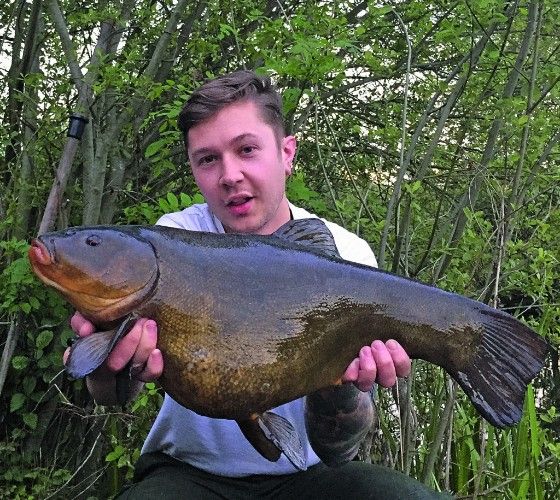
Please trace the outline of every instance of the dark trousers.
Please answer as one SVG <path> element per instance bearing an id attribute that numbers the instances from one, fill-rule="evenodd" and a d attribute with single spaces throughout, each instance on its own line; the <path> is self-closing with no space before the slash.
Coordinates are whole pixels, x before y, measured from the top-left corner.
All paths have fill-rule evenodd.
<path id="1" fill-rule="evenodd" d="M 311 500 L 326 499 L 355 500 L 378 499 L 432 499 L 453 498 L 449 495 L 437 493 L 411 478 L 401 473 L 388 468 L 361 462 L 350 462 L 338 468 L 330 468 L 322 464 L 311 467 L 306 471 L 280 476 L 256 475 L 240 478 L 231 478 L 214 475 L 188 465 L 162 453 L 142 454 L 136 466 L 134 483 L 121 493 L 118 500 L 141 499 L 212 499 L 241 500 L 262 498 L 271 499 L 307 499 Z"/>

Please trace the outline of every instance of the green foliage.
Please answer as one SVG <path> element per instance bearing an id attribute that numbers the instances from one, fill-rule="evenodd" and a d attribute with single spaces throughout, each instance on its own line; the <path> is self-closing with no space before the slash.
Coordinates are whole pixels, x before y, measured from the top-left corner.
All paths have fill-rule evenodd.
<path id="1" fill-rule="evenodd" d="M 132 205 L 123 209 L 125 219 L 127 224 L 155 224 L 160 217 L 165 214 L 182 210 L 194 204 L 199 204 L 205 201 L 200 193 L 195 193 L 192 197 L 184 193 L 180 193 L 178 198 L 173 192 L 168 192 L 164 197 L 158 198 L 156 206 L 147 202 L 143 202 L 137 205 Z"/>
<path id="2" fill-rule="evenodd" d="M 20 499 L 45 498 L 56 491 L 71 479 L 71 471 L 64 469 L 52 469 L 48 467 L 37 467 L 32 460 L 21 458 L 17 444 L 21 439 L 21 434 L 6 442 L 0 442 L 0 454 L 3 458 L 2 463 L 3 467 L 0 473 L 0 499 Z"/>
<path id="3" fill-rule="evenodd" d="M 2 250 L 4 259 L 9 262 L 2 271 L 0 278 L 3 285 L 3 301 L 0 307 L 0 314 L 5 315 L 14 314 L 21 311 L 26 314 L 39 309 L 40 303 L 44 298 L 47 292 L 42 287 L 38 286 L 38 282 L 31 271 L 27 253 L 29 246 L 27 242 L 12 239 L 8 241 L 0 241 L 0 250 Z"/>

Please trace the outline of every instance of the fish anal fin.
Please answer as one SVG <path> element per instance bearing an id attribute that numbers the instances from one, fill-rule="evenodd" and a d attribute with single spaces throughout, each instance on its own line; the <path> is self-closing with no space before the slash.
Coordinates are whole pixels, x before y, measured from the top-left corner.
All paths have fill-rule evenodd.
<path id="1" fill-rule="evenodd" d="M 277 461 L 280 457 L 283 452 L 295 468 L 299 470 L 306 470 L 306 462 L 300 438 L 297 432 L 291 423 L 283 417 L 272 412 L 268 411 L 260 415 L 254 414 L 249 419 L 237 422 L 244 435 L 253 446 L 262 456 L 271 461 Z"/>

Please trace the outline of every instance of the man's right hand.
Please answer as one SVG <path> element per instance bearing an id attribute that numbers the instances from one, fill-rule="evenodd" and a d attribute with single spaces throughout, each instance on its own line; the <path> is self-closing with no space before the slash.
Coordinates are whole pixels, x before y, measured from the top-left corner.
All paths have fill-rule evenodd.
<path id="1" fill-rule="evenodd" d="M 116 345 L 109 355 L 106 361 L 101 366 L 88 376 L 86 380 L 89 391 L 98 404 L 108 405 L 117 404 L 116 385 L 116 374 L 124 369 L 131 360 L 131 385 L 129 393 L 133 397 L 139 392 L 144 382 L 153 381 L 160 377 L 163 370 L 163 361 L 161 351 L 156 348 L 157 338 L 157 325 L 152 319 L 140 318 L 131 329 Z M 84 337 L 91 334 L 95 331 L 94 325 L 83 317 L 80 313 L 76 312 L 70 320 L 71 329 L 79 336 Z M 65 363 L 70 349 L 66 349 L 63 359 Z"/>

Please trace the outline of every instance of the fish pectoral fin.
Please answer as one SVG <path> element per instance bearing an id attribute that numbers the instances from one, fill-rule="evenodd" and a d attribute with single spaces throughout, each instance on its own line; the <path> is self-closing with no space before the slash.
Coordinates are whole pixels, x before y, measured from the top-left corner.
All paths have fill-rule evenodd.
<path id="1" fill-rule="evenodd" d="M 66 364 L 66 370 L 69 376 L 77 379 L 82 378 L 88 375 L 101 365 L 107 357 L 110 351 L 111 341 L 115 333 L 114 329 L 106 331 L 93 333 L 85 337 L 78 338 L 71 347 L 70 351 Z"/>
<path id="2" fill-rule="evenodd" d="M 66 364 L 66 370 L 69 375 L 74 378 L 82 378 L 90 374 L 102 364 L 106 359 L 118 340 L 128 333 L 137 319 L 131 315 L 126 317 L 123 321 L 117 328 L 105 331 L 95 332 L 85 337 L 78 338 L 71 347 Z"/>
<path id="3" fill-rule="evenodd" d="M 266 412 L 261 415 L 256 414 L 252 415 L 249 419 L 237 422 L 242 432 L 246 438 L 251 444 L 264 458 L 274 462 L 280 458 L 282 452 L 294 466 L 297 470 L 306 470 L 306 463 L 300 438 L 297 432 L 291 423 L 283 417 L 272 412 Z"/>

